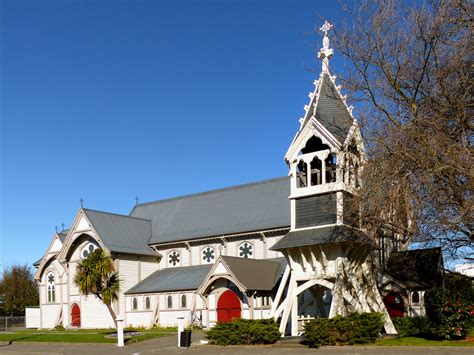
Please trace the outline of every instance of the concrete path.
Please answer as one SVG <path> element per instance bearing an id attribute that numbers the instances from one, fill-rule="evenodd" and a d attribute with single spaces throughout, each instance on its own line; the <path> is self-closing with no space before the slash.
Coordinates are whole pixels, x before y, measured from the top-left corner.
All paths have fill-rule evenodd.
<path id="1" fill-rule="evenodd" d="M 272 347 L 268 346 L 256 346 L 222 347 L 206 345 L 194 345 L 188 349 L 177 348 L 177 336 L 168 336 L 145 341 L 128 345 L 123 348 L 119 348 L 112 344 L 88 344 L 28 343 L 0 344 L 0 354 L 78 354 L 82 355 L 95 354 L 105 355 L 110 354 L 129 354 L 133 355 L 144 354 L 194 354 L 201 355 L 240 354 L 244 355 L 263 354 L 281 355 L 296 354 L 330 355 L 337 354 L 356 354 L 408 355 L 432 354 L 436 355 L 461 354 L 474 354 L 474 347 L 391 347 L 355 346 L 323 347 L 319 349 L 310 349 L 306 347 L 293 345 Z M 193 341 L 203 336 L 196 333 Z"/>

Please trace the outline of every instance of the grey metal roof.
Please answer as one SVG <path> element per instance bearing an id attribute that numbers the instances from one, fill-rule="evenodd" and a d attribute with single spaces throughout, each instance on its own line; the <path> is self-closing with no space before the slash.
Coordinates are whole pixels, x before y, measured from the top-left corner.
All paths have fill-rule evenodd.
<path id="1" fill-rule="evenodd" d="M 208 265 L 204 265 L 185 267 L 168 268 L 163 270 L 158 270 L 125 292 L 125 294 L 136 294 L 160 292 L 167 292 L 189 290 L 196 290 L 202 283 L 213 265 L 209 264 Z"/>
<path id="2" fill-rule="evenodd" d="M 66 229 L 62 230 L 63 231 L 57 233 L 59 238 L 60 239 L 63 244 L 67 236 L 67 234 L 69 231 L 69 229 Z"/>
<path id="3" fill-rule="evenodd" d="M 38 267 L 43 259 L 44 256 L 42 257 L 33 263 L 33 266 Z"/>
<path id="4" fill-rule="evenodd" d="M 350 115 L 345 105 L 341 99 L 328 75 L 326 74 L 322 78 L 321 90 L 319 95 L 319 99 L 317 103 L 316 111 L 314 115 L 319 122 L 342 144 L 345 140 L 353 123 L 353 119 Z"/>
<path id="5" fill-rule="evenodd" d="M 299 247 L 334 243 L 351 242 L 368 244 L 372 244 L 372 241 L 365 233 L 358 229 L 343 225 L 341 226 L 332 226 L 328 227 L 302 230 L 291 231 L 276 243 L 269 249 L 279 251 L 285 249 Z"/>
<path id="6" fill-rule="evenodd" d="M 283 271 L 287 263 L 285 258 L 269 259 L 264 260 L 243 258 L 239 257 L 221 256 L 222 260 L 227 264 L 233 274 L 237 279 L 247 290 L 264 291 L 269 291 L 273 290 Z"/>
<path id="7" fill-rule="evenodd" d="M 115 214 L 87 209 L 83 209 L 88 218 L 99 235 L 105 246 L 113 252 L 134 254 L 156 256 L 160 255 L 147 245 L 151 234 L 151 222 L 146 220 L 133 217 Z"/>
<path id="8" fill-rule="evenodd" d="M 142 204 L 135 206 L 131 213 L 132 216 L 151 220 L 152 236 L 150 240 L 151 244 L 197 239 L 205 237 L 218 236 L 290 226 L 290 203 L 288 199 L 290 192 L 290 182 L 288 176 L 269 180 L 180 197 Z"/>

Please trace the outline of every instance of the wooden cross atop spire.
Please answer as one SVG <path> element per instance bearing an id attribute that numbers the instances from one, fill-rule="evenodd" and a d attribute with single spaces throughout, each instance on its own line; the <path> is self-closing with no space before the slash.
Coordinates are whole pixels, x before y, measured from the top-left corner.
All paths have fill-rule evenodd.
<path id="1" fill-rule="evenodd" d="M 328 32 L 332 29 L 333 25 L 327 21 L 325 21 L 325 22 L 319 30 L 324 33 L 323 44 L 323 48 L 319 51 L 318 56 L 322 61 L 322 71 L 325 72 L 329 73 L 329 59 L 332 57 L 333 53 L 333 49 L 329 47 L 329 39 L 327 35 Z"/>

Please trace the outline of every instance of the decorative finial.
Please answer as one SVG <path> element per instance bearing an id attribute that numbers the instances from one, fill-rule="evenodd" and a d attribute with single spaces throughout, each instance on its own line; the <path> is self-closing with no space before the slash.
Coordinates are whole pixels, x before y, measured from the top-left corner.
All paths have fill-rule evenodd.
<path id="1" fill-rule="evenodd" d="M 84 199 L 82 198 L 80 198 L 80 203 L 82 209 L 83 207 Z"/>
<path id="2" fill-rule="evenodd" d="M 332 57 L 333 53 L 333 49 L 329 48 L 329 39 L 327 35 L 328 32 L 332 29 L 333 25 L 327 21 L 326 20 L 324 24 L 323 25 L 319 30 L 324 33 L 323 44 L 323 48 L 319 51 L 318 56 L 322 61 L 322 71 L 325 72 L 329 73 L 329 59 Z"/>
<path id="3" fill-rule="evenodd" d="M 136 205 L 138 205 L 139 201 L 139 199 L 140 198 L 136 197 L 135 198 Z"/>
<path id="4" fill-rule="evenodd" d="M 55 232 L 58 233 L 58 226 L 55 226 Z"/>
<path id="5" fill-rule="evenodd" d="M 63 223 L 61 224 L 62 228 L 62 231 L 66 230 L 65 229 L 65 224 Z"/>

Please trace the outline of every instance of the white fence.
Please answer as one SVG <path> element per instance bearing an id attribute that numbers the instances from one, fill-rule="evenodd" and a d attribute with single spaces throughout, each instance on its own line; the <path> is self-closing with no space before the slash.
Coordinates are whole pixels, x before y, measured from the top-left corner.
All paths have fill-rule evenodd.
<path id="1" fill-rule="evenodd" d="M 25 327 L 28 328 L 39 328 L 40 326 L 40 308 L 38 307 L 29 307 L 25 308 Z"/>

